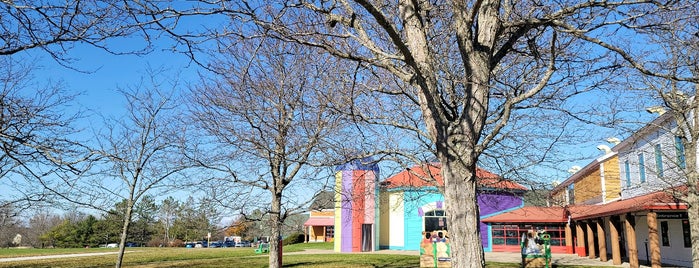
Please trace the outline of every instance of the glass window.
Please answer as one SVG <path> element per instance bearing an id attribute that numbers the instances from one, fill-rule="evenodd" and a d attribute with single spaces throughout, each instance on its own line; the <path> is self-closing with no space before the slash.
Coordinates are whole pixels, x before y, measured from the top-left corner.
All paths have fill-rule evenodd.
<path id="1" fill-rule="evenodd" d="M 691 235 L 689 223 L 689 220 L 685 219 L 686 220 L 682 220 L 683 237 L 684 243 L 684 247 L 686 248 L 690 248 L 691 246 Z"/>
<path id="2" fill-rule="evenodd" d="M 662 153 L 661 146 L 660 144 L 656 144 L 655 147 L 655 154 L 656 170 L 657 176 L 660 178 L 662 178 L 664 173 L 662 161 Z"/>
<path id="3" fill-rule="evenodd" d="M 436 210 L 430 211 L 425 213 L 424 220 L 424 231 L 428 232 L 444 230 L 447 230 L 447 221 L 444 210 Z"/>
<path id="4" fill-rule="evenodd" d="M 683 142 L 681 137 L 679 136 L 675 136 L 675 146 L 677 158 L 677 164 L 679 167 L 684 169 L 686 167 L 685 156 L 685 150 Z"/>
<path id="5" fill-rule="evenodd" d="M 661 221 L 661 238 L 662 246 L 668 247 L 670 246 L 668 232 L 668 222 L 666 221 Z"/>
<path id="6" fill-rule="evenodd" d="M 568 187 L 568 204 L 573 204 L 575 203 L 574 192 L 574 184 L 570 184 Z"/>
<path id="7" fill-rule="evenodd" d="M 520 224 L 518 225 L 491 225 L 492 237 L 493 245 L 508 246 L 519 246 L 522 236 L 526 234 L 528 231 L 533 229 L 538 230 L 545 230 L 550 236 L 550 245 L 555 246 L 565 246 L 565 227 L 560 225 L 550 225 L 546 226 L 542 225 Z"/>
<path id="8" fill-rule="evenodd" d="M 327 226 L 326 229 L 326 238 L 333 238 L 334 236 L 334 226 Z"/>
<path id="9" fill-rule="evenodd" d="M 630 167 L 629 162 L 627 159 L 624 164 L 625 166 L 625 170 L 626 184 L 626 188 L 629 188 L 631 184 Z"/>
<path id="10" fill-rule="evenodd" d="M 643 153 L 639 154 L 638 153 L 639 169 L 640 182 L 642 183 L 646 182 L 645 166 L 644 157 Z"/>

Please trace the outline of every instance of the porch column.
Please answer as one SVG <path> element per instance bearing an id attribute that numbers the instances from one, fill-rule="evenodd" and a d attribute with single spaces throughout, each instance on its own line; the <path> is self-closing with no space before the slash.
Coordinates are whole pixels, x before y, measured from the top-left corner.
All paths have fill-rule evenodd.
<path id="1" fill-rule="evenodd" d="M 605 220 L 604 218 L 599 218 L 601 219 L 596 220 L 597 230 L 598 245 L 598 249 L 600 261 L 604 262 L 608 261 L 607 255 L 606 244 L 606 233 L 603 225 Z"/>
<path id="2" fill-rule="evenodd" d="M 656 268 L 662 267 L 661 266 L 660 239 L 659 238 L 657 218 L 657 213 L 651 211 L 647 213 L 647 219 L 649 231 L 649 243 L 650 259 L 651 267 Z"/>
<path id="3" fill-rule="evenodd" d="M 590 259 L 595 259 L 596 257 L 594 246 L 594 233 L 592 227 L 592 221 L 588 221 L 586 231 L 587 229 L 587 243 L 588 255 Z"/>
<path id="4" fill-rule="evenodd" d="M 585 237 L 582 225 L 582 222 L 576 222 L 576 246 L 575 250 L 578 256 L 582 257 L 587 256 L 586 251 L 584 237 Z"/>
<path id="5" fill-rule="evenodd" d="M 630 214 L 626 214 L 624 222 L 625 222 L 627 246 L 629 259 L 629 268 L 639 268 L 638 253 L 636 241 L 635 220 L 634 216 Z"/>
<path id="6" fill-rule="evenodd" d="M 619 239 L 619 230 L 617 229 L 617 225 L 615 222 L 615 217 L 610 217 L 609 222 L 610 235 L 612 251 L 612 260 L 614 265 L 621 265 L 622 261 L 621 260 L 620 248 Z"/>
<path id="7" fill-rule="evenodd" d="M 309 241 L 308 232 L 307 232 L 309 227 L 308 226 L 304 226 L 304 243 L 308 243 Z"/>
<path id="8" fill-rule="evenodd" d="M 566 249 L 566 253 L 571 254 L 575 253 L 574 252 L 573 245 L 573 236 L 571 227 L 570 223 L 567 223 L 565 227 L 565 237 Z"/>

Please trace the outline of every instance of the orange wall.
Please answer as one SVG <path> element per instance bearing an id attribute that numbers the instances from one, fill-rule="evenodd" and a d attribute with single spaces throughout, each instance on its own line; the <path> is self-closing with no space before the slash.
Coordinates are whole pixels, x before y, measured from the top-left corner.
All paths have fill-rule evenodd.
<path id="1" fill-rule="evenodd" d="M 601 200 L 602 191 L 600 174 L 599 167 L 584 176 L 582 179 L 575 183 L 574 189 L 575 195 L 575 203 L 578 204 L 595 199 Z"/>
<path id="2" fill-rule="evenodd" d="M 328 211 L 310 211 L 310 217 L 333 217 L 334 215 L 334 211 L 332 210 Z"/>
<path id="3" fill-rule="evenodd" d="M 615 155 L 604 162 L 604 166 L 605 186 L 606 192 L 605 201 L 609 201 L 620 198 L 621 190 L 620 172 L 619 161 L 618 156 Z"/>

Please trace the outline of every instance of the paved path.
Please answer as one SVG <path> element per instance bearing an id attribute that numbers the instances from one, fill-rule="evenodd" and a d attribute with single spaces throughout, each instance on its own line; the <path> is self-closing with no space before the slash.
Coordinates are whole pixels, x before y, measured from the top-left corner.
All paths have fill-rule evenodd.
<path id="1" fill-rule="evenodd" d="M 87 253 L 71 254 L 49 255 L 36 256 L 20 257 L 4 258 L 0 258 L 0 262 L 8 262 L 23 261 L 34 260 L 47 259 L 64 258 L 83 257 L 92 256 L 109 255 L 113 255 L 119 252 L 101 252 L 99 253 Z"/>
<path id="2" fill-rule="evenodd" d="M 610 259 L 606 262 L 602 262 L 599 258 L 593 259 L 586 257 L 580 257 L 575 254 L 559 254 L 553 253 L 552 258 L 551 265 L 570 265 L 591 266 L 630 267 L 628 262 L 624 262 L 620 265 L 614 265 Z M 494 262 L 513 263 L 521 263 L 521 253 L 503 252 L 485 252 L 486 261 Z M 380 250 L 373 252 L 362 252 L 360 253 L 383 254 L 419 255 L 418 251 L 398 250 Z M 306 254 L 331 254 L 336 253 L 332 250 L 328 250 L 314 249 L 312 250 L 307 250 L 299 252 L 293 252 L 285 253 L 285 255 Z M 639 265 L 640 267 L 645 268 L 650 266 Z M 665 267 L 676 267 L 674 266 L 662 266 Z"/>

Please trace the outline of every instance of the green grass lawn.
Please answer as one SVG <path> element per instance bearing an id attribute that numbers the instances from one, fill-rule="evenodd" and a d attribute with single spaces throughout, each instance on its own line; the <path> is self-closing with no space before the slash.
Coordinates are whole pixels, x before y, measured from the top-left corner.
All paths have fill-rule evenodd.
<path id="1" fill-rule="evenodd" d="M 254 254 L 254 248 L 127 248 L 123 267 L 268 267 L 268 254 Z M 355 253 L 341 254 L 333 253 L 331 254 L 312 254 L 284 255 L 283 260 L 283 267 L 343 267 L 380 267 L 384 268 L 417 267 L 420 262 L 417 255 L 368 254 Z M 0 267 L 113 267 L 116 259 L 117 254 L 97 256 L 25 261 L 19 262 L 0 262 Z M 23 256 L 33 256 L 80 253 L 116 252 L 117 249 L 0 249 L 0 258 Z M 319 249 L 332 250 L 332 243 L 309 243 L 284 246 L 284 252 L 288 253 L 302 251 L 306 249 Z M 493 263 L 489 262 L 486 267 L 520 267 L 515 263 Z M 564 266 L 569 268 L 585 266 Z"/>

